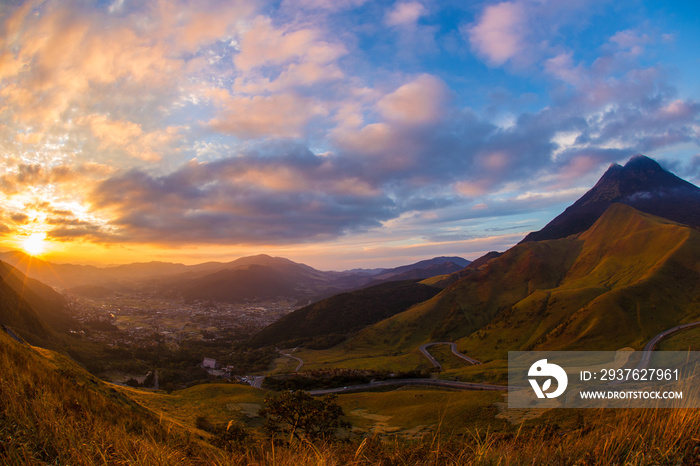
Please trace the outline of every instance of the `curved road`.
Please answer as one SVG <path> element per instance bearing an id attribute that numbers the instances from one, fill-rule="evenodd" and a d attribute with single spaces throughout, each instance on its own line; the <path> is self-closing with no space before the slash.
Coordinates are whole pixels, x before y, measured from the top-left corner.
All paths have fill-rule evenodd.
<path id="1" fill-rule="evenodd" d="M 252 376 L 252 381 L 251 379 L 250 385 L 254 388 L 262 389 L 262 384 L 265 378 L 265 376 Z"/>
<path id="2" fill-rule="evenodd" d="M 700 321 L 679 325 L 670 329 L 668 329 L 654 336 L 645 346 L 642 351 L 643 353 L 642 357 L 637 367 L 641 369 L 646 368 L 649 364 L 652 353 L 657 344 L 663 339 L 676 332 L 687 328 L 700 325 Z"/>
<path id="3" fill-rule="evenodd" d="M 453 354 L 458 357 L 474 365 L 482 363 L 475 359 L 470 357 L 463 354 L 458 351 L 456 343 L 452 342 L 432 342 L 420 346 L 419 349 L 428 359 L 434 366 L 440 370 L 442 370 L 441 364 L 428 352 L 427 348 L 431 346 L 445 344 L 450 346 Z"/>
<path id="4" fill-rule="evenodd" d="M 356 385 L 328 389 L 312 390 L 307 393 L 314 395 L 321 395 L 335 393 L 346 393 L 363 391 L 385 386 L 400 385 L 418 385 L 433 386 L 464 390 L 506 390 L 520 388 L 491 384 L 462 382 L 423 378 L 415 379 L 400 379 L 379 381 Z M 666 330 L 653 337 L 644 347 L 642 357 L 637 368 L 646 368 L 649 363 L 653 350 L 660 341 L 672 334 L 684 329 L 700 325 L 700 321 L 680 325 Z M 442 369 L 441 364 L 428 352 L 427 348 L 434 345 L 446 344 L 451 346 L 452 353 L 471 364 L 481 364 L 477 360 L 458 352 L 454 342 L 432 342 L 419 346 L 421 353 L 426 356 L 433 366 Z M 265 376 L 257 376 L 250 385 L 259 389 Z M 302 359 L 278 350 L 281 354 L 299 361 L 296 372 L 302 367 L 303 363 Z"/>
<path id="5" fill-rule="evenodd" d="M 294 372 L 298 372 L 301 368 L 303 366 L 304 362 L 301 358 L 294 356 L 289 353 L 284 353 L 283 351 L 276 348 L 278 352 L 284 356 L 294 359 L 298 361 L 298 364 L 295 369 Z M 294 348 L 291 352 L 297 351 L 298 347 Z"/>

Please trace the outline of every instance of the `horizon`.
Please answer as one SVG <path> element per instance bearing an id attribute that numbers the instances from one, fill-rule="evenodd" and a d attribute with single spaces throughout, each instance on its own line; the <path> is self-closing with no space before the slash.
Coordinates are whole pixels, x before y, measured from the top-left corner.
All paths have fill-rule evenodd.
<path id="1" fill-rule="evenodd" d="M 0 5 L 0 149 L 0 249 L 25 251 L 50 262 L 101 265 L 158 261 L 191 264 L 234 259 L 259 254 L 282 257 L 323 270 L 393 267 L 439 256 L 457 256 L 473 260 L 490 251 L 504 251 L 541 228 L 592 187 L 608 167 L 642 153 L 694 185 L 700 182 L 700 88 L 697 83 L 700 6 L 681 2 L 555 2 L 520 0 L 462 5 L 458 2 L 328 0 L 148 3 L 114 0 L 89 5 L 78 2 L 20 2 Z"/>
<path id="2" fill-rule="evenodd" d="M 249 256 L 240 256 L 227 259 L 215 260 L 200 262 L 192 262 L 160 261 L 156 260 L 115 263 L 102 263 L 98 262 L 94 263 L 88 262 L 61 262 L 48 260 L 40 255 L 33 255 L 19 249 L 0 249 L 0 254 L 7 254 L 11 253 L 20 254 L 27 257 L 29 261 L 35 260 L 44 261 L 56 265 L 65 265 L 92 266 L 100 268 L 105 268 L 116 267 L 126 265 L 161 263 L 167 263 L 177 265 L 184 265 L 188 266 L 199 265 L 209 262 L 225 264 L 231 262 L 241 259 L 258 256 L 267 256 L 276 259 L 286 259 L 304 265 L 310 266 L 320 271 L 331 272 L 343 272 L 355 269 L 363 269 L 367 270 L 380 269 L 389 269 L 409 265 L 423 261 L 428 260 L 446 257 L 457 257 L 471 262 L 479 258 L 467 259 L 460 256 L 436 256 L 414 260 L 410 263 L 401 262 L 389 265 L 386 267 L 356 267 L 352 269 L 324 269 L 305 263 L 293 260 L 287 257 L 270 255 L 263 252 Z"/>

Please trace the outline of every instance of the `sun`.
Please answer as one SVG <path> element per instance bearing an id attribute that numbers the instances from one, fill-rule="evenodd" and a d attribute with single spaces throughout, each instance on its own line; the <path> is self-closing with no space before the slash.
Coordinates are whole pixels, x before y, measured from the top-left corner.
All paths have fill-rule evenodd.
<path id="1" fill-rule="evenodd" d="M 49 245 L 46 239 L 46 233 L 33 233 L 21 241 L 21 246 L 23 250 L 27 253 L 32 256 L 38 256 L 44 253 L 47 249 Z"/>

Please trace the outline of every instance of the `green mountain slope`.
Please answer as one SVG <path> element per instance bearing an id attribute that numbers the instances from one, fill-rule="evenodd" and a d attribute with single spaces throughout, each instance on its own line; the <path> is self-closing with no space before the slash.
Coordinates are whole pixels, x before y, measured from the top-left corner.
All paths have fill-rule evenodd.
<path id="1" fill-rule="evenodd" d="M 370 348 L 379 337 L 388 338 L 392 347 L 409 350 L 422 343 L 443 340 L 458 341 L 460 349 L 479 359 L 505 358 L 508 350 L 557 349 L 615 350 L 625 346 L 639 347 L 656 333 L 682 322 L 700 318 L 700 297 L 697 287 L 700 282 L 700 233 L 694 229 L 637 211 L 626 205 L 614 204 L 585 233 L 565 239 L 520 243 L 476 272 L 464 277 L 430 300 L 366 329 L 349 343 L 354 347 Z"/>
<path id="2" fill-rule="evenodd" d="M 432 297 L 441 290 L 412 281 L 387 282 L 386 283 L 355 291 L 340 294 L 299 309 L 285 316 L 261 331 L 251 339 L 250 344 L 254 346 L 276 345 L 281 346 L 294 346 L 299 345 L 320 348 L 328 347 L 345 339 L 347 335 L 364 327 L 403 311 L 414 305 Z"/>

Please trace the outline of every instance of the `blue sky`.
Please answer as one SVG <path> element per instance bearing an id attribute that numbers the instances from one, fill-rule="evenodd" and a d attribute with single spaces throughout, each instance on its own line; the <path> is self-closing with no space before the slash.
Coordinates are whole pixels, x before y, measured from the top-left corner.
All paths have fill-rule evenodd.
<path id="1" fill-rule="evenodd" d="M 439 255 L 457 255 L 473 259 L 490 250 L 504 250 L 549 221 L 593 185 L 610 164 L 642 152 L 693 183 L 700 181 L 699 15 L 695 2 L 513 0 L 504 2 L 324 0 L 240 1 L 69 1 L 5 2 L 0 9 L 0 246 L 21 248 L 29 239 L 49 260 L 107 263 L 153 260 L 196 262 L 227 259 L 264 252 L 328 269 L 397 265 Z"/>

